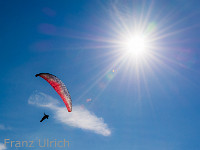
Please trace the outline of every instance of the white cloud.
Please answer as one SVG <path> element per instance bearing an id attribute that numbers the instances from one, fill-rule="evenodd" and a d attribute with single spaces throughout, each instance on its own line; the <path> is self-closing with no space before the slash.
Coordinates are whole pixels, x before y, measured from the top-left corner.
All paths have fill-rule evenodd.
<path id="1" fill-rule="evenodd" d="M 6 150 L 7 149 L 5 145 L 2 143 L 0 143 L 0 150 Z"/>
<path id="2" fill-rule="evenodd" d="M 111 132 L 106 123 L 105 124 L 103 118 L 100 118 L 85 108 L 84 108 L 80 106 L 73 106 L 72 111 L 73 112 L 68 112 L 66 107 L 62 107 L 58 106 L 58 100 L 57 100 L 50 96 L 43 93 L 36 93 L 38 94 L 31 95 L 29 99 L 28 98 L 28 103 L 32 105 L 35 105 L 39 107 L 45 107 L 50 109 L 55 112 L 55 114 L 54 118 L 60 123 L 85 130 L 89 130 L 101 135 L 108 136 L 112 133 Z"/>
<path id="3" fill-rule="evenodd" d="M 11 130 L 13 128 L 3 125 L 4 124 L 0 124 L 0 130 Z"/>

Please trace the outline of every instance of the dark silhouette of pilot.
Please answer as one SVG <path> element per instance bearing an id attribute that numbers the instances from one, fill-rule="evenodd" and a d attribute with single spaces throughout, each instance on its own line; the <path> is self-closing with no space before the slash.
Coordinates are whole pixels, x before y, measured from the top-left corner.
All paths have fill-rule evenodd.
<path id="1" fill-rule="evenodd" d="M 44 115 L 42 119 L 39 121 L 41 122 L 46 119 L 48 119 L 49 115 L 46 115 L 44 112 Z"/>

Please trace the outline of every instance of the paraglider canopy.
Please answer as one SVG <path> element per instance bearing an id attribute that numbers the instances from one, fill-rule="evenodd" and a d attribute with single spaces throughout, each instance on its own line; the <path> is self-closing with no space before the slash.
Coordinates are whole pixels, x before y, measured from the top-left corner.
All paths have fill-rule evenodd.
<path id="1" fill-rule="evenodd" d="M 68 112 L 71 112 L 72 110 L 72 102 L 71 97 L 68 90 L 62 81 L 57 77 L 56 76 L 49 73 L 41 73 L 34 75 L 37 77 L 39 76 L 47 81 L 55 90 L 60 96 L 65 104 L 68 110 Z"/>

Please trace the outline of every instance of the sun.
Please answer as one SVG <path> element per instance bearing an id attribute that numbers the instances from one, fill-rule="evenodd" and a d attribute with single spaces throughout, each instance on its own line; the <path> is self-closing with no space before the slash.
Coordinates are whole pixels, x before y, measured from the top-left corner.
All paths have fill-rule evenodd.
<path id="1" fill-rule="evenodd" d="M 122 47 L 125 52 L 126 53 L 130 56 L 137 57 L 141 57 L 147 54 L 148 52 L 148 40 L 146 36 L 144 34 L 140 33 L 134 33 L 134 34 L 130 36 L 126 36 L 128 37 L 122 42 Z"/>
<path id="2" fill-rule="evenodd" d="M 122 32 L 122 33 L 118 40 L 117 41 L 119 42 L 116 42 L 119 48 L 119 52 L 123 54 L 124 59 L 125 59 L 129 61 L 129 63 L 132 63 L 137 62 L 137 64 L 142 63 L 151 57 L 152 51 L 151 51 L 154 44 L 152 41 L 152 36 L 151 36 L 144 31 L 137 29 L 131 29 L 133 30 L 129 30 L 129 32 Z"/>

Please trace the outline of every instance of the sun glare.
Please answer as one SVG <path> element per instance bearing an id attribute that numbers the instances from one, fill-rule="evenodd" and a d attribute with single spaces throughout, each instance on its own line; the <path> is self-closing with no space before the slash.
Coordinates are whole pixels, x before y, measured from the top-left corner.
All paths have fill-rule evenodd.
<path id="1" fill-rule="evenodd" d="M 122 45 L 123 49 L 128 53 L 126 54 L 136 57 L 141 57 L 147 53 L 148 51 L 148 43 L 146 38 L 141 34 L 138 33 L 129 37 L 123 42 L 123 47 Z"/>

